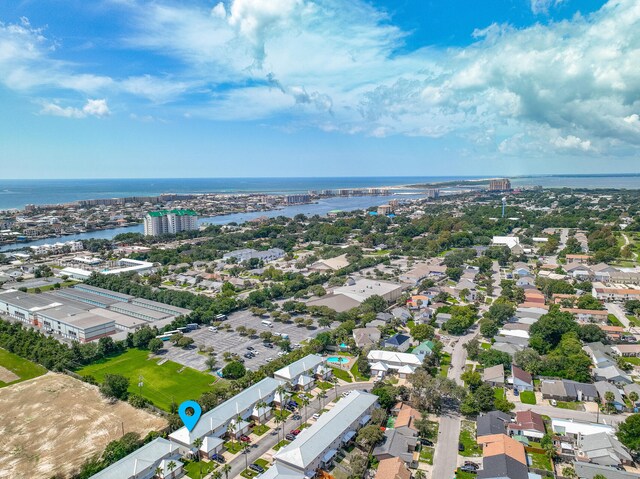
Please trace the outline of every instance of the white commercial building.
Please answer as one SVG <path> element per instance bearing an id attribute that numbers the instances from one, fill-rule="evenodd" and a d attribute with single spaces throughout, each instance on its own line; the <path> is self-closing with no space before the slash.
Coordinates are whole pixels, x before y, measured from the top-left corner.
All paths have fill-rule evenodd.
<path id="1" fill-rule="evenodd" d="M 321 415 L 315 424 L 301 432 L 294 441 L 274 454 L 274 465 L 259 477 L 262 479 L 296 479 L 313 478 L 319 470 L 329 468 L 338 450 L 353 439 L 356 435 L 358 430 L 369 422 L 371 414 L 377 403 L 377 396 L 365 392 L 353 391 L 347 396 L 337 402 L 333 409 Z"/>
<path id="2" fill-rule="evenodd" d="M 567 436 L 576 439 L 580 436 L 586 436 L 605 432 L 609 434 L 615 434 L 615 429 L 611 426 L 604 424 L 586 422 L 569 419 L 552 418 L 551 421 L 552 431 L 556 434 L 563 436 Z"/>
<path id="3" fill-rule="evenodd" d="M 336 295 L 341 294 L 361 303 L 370 297 L 375 295 L 380 296 L 388 302 L 392 302 L 397 300 L 401 296 L 403 291 L 408 286 L 395 283 L 377 280 L 373 280 L 365 278 L 349 278 L 346 285 L 341 287 L 336 288 L 332 291 Z"/>

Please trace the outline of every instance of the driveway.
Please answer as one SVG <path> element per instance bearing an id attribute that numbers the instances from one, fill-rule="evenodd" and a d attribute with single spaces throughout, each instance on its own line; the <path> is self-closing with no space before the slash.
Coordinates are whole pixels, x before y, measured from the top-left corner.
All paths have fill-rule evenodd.
<path id="1" fill-rule="evenodd" d="M 617 319 L 621 322 L 626 329 L 628 329 L 630 325 L 629 319 L 627 318 L 621 305 L 614 303 L 605 303 L 606 308 L 609 313 L 615 315 Z"/>

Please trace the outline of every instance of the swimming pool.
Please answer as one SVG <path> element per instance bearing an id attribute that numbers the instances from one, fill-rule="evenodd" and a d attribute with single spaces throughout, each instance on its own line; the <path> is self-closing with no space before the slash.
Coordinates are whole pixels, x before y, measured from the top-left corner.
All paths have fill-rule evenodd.
<path id="1" fill-rule="evenodd" d="M 349 359 L 344 357 L 338 357 L 334 356 L 332 357 L 328 357 L 326 361 L 329 363 L 333 363 L 344 364 L 349 362 Z"/>

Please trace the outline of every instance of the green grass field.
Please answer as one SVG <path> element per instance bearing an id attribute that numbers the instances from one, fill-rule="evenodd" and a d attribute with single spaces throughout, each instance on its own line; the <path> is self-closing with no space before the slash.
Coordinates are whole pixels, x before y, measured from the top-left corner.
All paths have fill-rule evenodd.
<path id="1" fill-rule="evenodd" d="M 482 451 L 476 440 L 476 431 L 475 422 L 463 420 L 461 423 L 461 429 L 459 438 L 459 442 L 463 444 L 465 449 L 464 451 L 459 452 L 459 454 L 465 457 L 478 457 L 482 456 Z"/>
<path id="2" fill-rule="evenodd" d="M 20 378 L 6 383 L 0 380 L 0 388 L 10 384 L 14 384 L 43 375 L 48 371 L 45 368 L 39 365 L 18 356 L 3 349 L 0 349 L 0 365 Z"/>
<path id="3" fill-rule="evenodd" d="M 131 349 L 123 354 L 96 362 L 75 372 L 83 376 L 91 375 L 99 382 L 103 380 L 105 374 L 120 374 L 130 379 L 129 391 L 141 395 L 151 401 L 156 406 L 168 411 L 172 400 L 179 404 L 186 400 L 199 398 L 205 392 L 211 390 L 215 378 L 212 376 L 181 365 L 172 361 L 168 361 L 161 365 L 157 364 L 158 359 L 148 359 L 148 352 L 135 349 Z M 141 375 L 143 384 L 142 389 L 138 388 L 138 380 Z"/>
<path id="4" fill-rule="evenodd" d="M 535 393 L 532 391 L 522 391 L 520 394 L 520 398 L 522 403 L 525 404 L 535 405 L 536 404 L 536 400 Z"/>

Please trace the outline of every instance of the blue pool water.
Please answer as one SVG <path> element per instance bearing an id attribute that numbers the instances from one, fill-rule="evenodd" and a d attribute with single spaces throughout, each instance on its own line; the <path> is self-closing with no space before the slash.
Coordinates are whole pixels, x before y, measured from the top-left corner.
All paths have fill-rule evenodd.
<path id="1" fill-rule="evenodd" d="M 336 363 L 341 364 L 348 363 L 349 361 L 349 359 L 342 357 L 330 357 L 325 360 L 329 363 Z"/>

